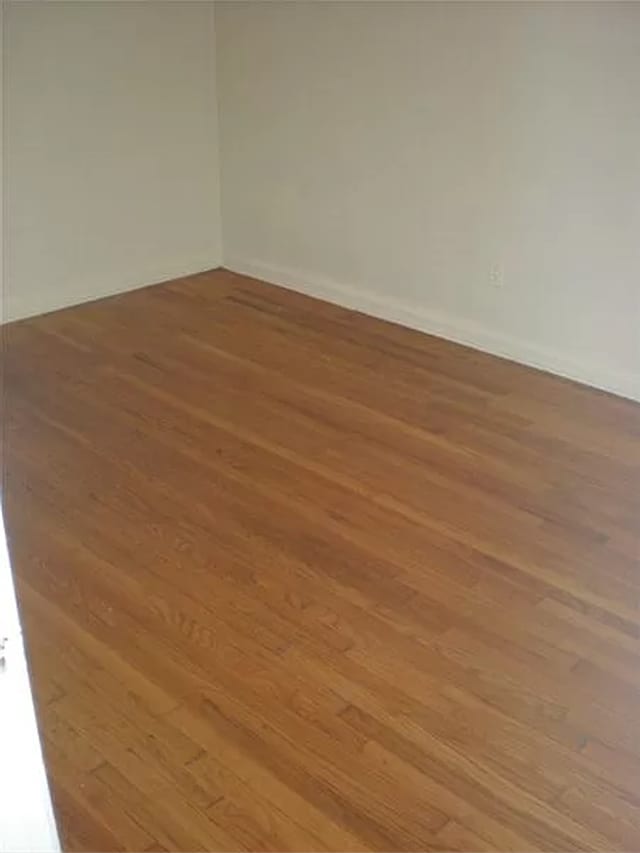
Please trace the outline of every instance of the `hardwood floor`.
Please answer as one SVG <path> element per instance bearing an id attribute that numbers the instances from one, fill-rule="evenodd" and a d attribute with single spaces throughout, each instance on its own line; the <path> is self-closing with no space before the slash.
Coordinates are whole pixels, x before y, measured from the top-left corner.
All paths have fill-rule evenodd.
<path id="1" fill-rule="evenodd" d="M 581 850 L 640 849 L 640 406 L 530 369 L 221 270 L 176 281 L 5 327 L 4 448 L 6 519 L 54 799 L 65 846 L 71 850 Z"/>

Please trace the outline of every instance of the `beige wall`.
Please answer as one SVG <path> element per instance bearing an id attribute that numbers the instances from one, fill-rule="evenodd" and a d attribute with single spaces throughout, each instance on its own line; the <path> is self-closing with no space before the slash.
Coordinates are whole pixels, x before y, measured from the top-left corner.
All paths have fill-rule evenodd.
<path id="1" fill-rule="evenodd" d="M 216 3 L 225 264 L 324 297 L 640 398 L 640 3 L 408 3 L 394 2 Z M 217 265 L 221 259 L 213 2 L 48 2 L 6 3 L 4 42 L 4 207 L 5 221 L 3 317 L 20 317 Z"/>
<path id="2" fill-rule="evenodd" d="M 7 3 L 4 25 L 5 73 L 5 205 L 4 314 L 19 317 L 220 264 L 220 250 L 213 4 L 204 2 L 17 2 Z"/>
<path id="3" fill-rule="evenodd" d="M 640 3 L 340 3 L 224 2 L 216 5 L 225 261 L 227 265 L 598 385 L 640 398 Z"/>

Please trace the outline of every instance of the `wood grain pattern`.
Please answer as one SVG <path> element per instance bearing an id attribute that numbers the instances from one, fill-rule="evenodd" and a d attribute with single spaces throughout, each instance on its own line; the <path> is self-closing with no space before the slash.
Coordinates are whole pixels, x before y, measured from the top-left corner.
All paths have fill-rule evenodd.
<path id="1" fill-rule="evenodd" d="M 600 850 L 640 848 L 640 405 L 231 273 L 217 270 L 5 327 L 4 457 L 7 524 L 54 796 L 67 849 L 184 850 Z"/>

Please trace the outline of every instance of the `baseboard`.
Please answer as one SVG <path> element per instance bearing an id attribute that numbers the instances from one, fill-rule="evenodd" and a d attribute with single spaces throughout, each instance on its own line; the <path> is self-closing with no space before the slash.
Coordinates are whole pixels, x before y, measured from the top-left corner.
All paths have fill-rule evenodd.
<path id="1" fill-rule="evenodd" d="M 461 344 L 634 400 L 640 401 L 640 374 L 615 370 L 599 364 L 582 362 L 562 352 L 508 336 L 457 317 L 430 311 L 423 307 L 375 294 L 319 276 L 300 271 L 236 257 L 225 257 L 224 267 L 234 272 L 254 277 L 385 320 L 390 321 Z"/>
<path id="2" fill-rule="evenodd" d="M 194 258 L 189 261 L 158 264 L 134 271 L 110 276 L 102 280 L 92 281 L 82 292 L 73 287 L 56 290 L 49 288 L 43 291 L 30 293 L 27 299 L 16 298 L 6 292 L 9 285 L 5 285 L 0 313 L 0 324 L 7 323 L 44 314 L 146 287 L 155 284 L 211 270 L 220 267 L 220 258 L 212 255 Z M 7 309 L 5 314 L 1 308 Z"/>

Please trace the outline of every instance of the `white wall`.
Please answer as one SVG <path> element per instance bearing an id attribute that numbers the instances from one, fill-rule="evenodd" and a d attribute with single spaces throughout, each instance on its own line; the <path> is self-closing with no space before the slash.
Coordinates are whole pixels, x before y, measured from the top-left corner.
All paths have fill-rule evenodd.
<path id="1" fill-rule="evenodd" d="M 218 177 L 213 4 L 205 2 L 21 2 L 7 3 L 4 26 L 5 74 L 5 201 L 4 317 L 15 318 L 218 265 L 221 257 Z"/>
<path id="2" fill-rule="evenodd" d="M 236 1 L 216 5 L 225 265 L 614 390 L 640 397 L 640 4 L 526 3 L 269 3 Z M 504 271 L 504 287 L 496 287 L 490 278 L 493 265 Z"/>

